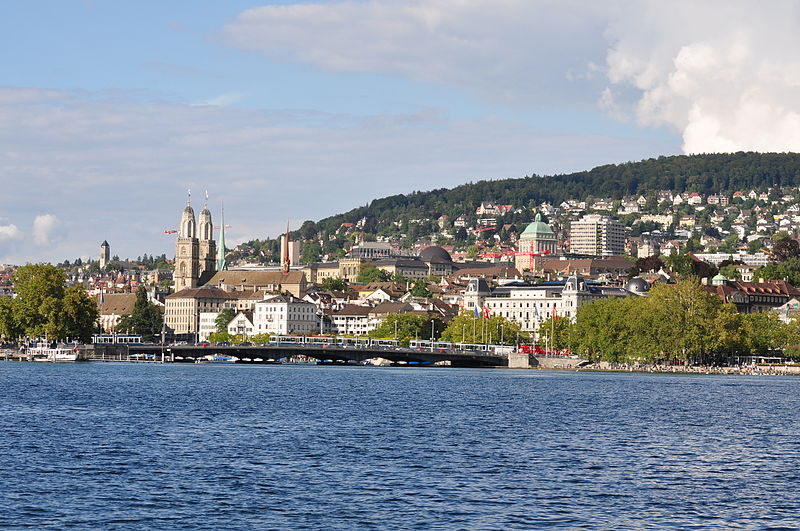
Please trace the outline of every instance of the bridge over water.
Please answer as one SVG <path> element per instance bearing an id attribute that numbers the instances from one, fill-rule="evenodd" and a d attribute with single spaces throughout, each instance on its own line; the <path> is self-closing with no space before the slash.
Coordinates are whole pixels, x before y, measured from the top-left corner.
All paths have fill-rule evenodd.
<path id="1" fill-rule="evenodd" d="M 300 345 L 228 346 L 173 345 L 163 347 L 159 345 L 115 345 L 95 345 L 94 359 L 121 360 L 143 358 L 152 356 L 151 359 L 169 361 L 191 361 L 211 355 L 233 356 L 241 360 L 246 358 L 258 362 L 275 361 L 297 356 L 305 356 L 323 361 L 340 362 L 362 362 L 369 359 L 382 358 L 393 362 L 424 363 L 450 362 L 450 366 L 463 367 L 508 367 L 508 355 L 499 353 L 398 348 L 366 347 L 351 347 Z"/>

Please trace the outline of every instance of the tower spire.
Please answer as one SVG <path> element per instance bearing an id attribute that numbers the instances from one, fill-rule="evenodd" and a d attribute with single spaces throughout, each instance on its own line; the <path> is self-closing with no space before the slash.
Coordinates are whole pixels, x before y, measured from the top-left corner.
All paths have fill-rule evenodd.
<path id="1" fill-rule="evenodd" d="M 291 261 L 289 251 L 289 221 L 287 218 L 287 226 L 285 235 L 284 239 L 283 252 L 284 257 L 283 260 L 283 273 L 285 274 L 289 273 L 290 269 Z"/>
<path id="2" fill-rule="evenodd" d="M 217 247 L 217 251 L 216 270 L 219 271 L 226 270 L 227 268 L 225 260 L 225 233 L 224 210 L 224 202 L 221 209 L 220 224 L 220 230 L 219 239 Z"/>
<path id="3" fill-rule="evenodd" d="M 187 192 L 187 206 L 190 206 L 191 200 L 191 189 L 189 188 Z"/>

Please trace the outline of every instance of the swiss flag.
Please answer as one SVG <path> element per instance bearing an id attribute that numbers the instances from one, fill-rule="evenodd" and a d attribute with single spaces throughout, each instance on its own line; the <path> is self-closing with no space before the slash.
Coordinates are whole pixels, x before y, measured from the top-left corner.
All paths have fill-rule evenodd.
<path id="1" fill-rule="evenodd" d="M 490 317 L 490 310 L 488 306 L 484 305 L 483 308 L 484 317 L 487 319 L 491 318 Z"/>

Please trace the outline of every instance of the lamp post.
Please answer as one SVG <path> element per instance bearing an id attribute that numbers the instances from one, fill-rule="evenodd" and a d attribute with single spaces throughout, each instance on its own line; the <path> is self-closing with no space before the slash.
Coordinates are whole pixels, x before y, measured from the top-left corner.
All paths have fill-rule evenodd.
<path id="1" fill-rule="evenodd" d="M 434 346 L 434 332 L 435 328 L 434 327 L 435 321 L 433 318 L 431 321 L 431 352 L 433 352 Z"/>

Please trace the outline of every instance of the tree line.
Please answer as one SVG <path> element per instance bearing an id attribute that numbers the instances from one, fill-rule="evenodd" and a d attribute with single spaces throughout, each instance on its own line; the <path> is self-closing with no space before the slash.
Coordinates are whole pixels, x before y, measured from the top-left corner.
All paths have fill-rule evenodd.
<path id="1" fill-rule="evenodd" d="M 794 356 L 797 351 L 794 345 L 800 344 L 800 324 L 796 320 L 788 324 L 781 322 L 775 312 L 763 312 L 748 314 L 739 313 L 733 304 L 723 303 L 719 296 L 704 288 L 694 276 L 675 285 L 657 284 L 644 297 L 605 298 L 580 306 L 574 324 L 567 319 L 558 319 L 558 326 L 549 320 L 541 324 L 540 337 L 544 337 L 557 349 L 569 348 L 574 353 L 593 361 L 660 363 L 678 362 L 686 364 L 714 365 L 723 363 L 732 356 L 774 355 L 784 349 L 788 356 Z"/>

